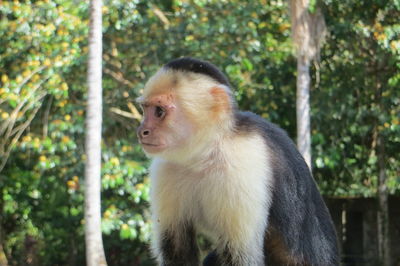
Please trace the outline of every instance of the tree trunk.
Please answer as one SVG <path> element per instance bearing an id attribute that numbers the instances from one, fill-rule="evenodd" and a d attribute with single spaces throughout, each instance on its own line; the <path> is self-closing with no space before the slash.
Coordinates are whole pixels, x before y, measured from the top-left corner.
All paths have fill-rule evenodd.
<path id="1" fill-rule="evenodd" d="M 315 7 L 315 1 L 311 9 L 314 9 L 313 13 L 310 12 L 310 3 L 313 1 L 307 0 L 290 0 L 290 10 L 292 26 L 292 36 L 296 50 L 297 60 L 297 80 L 296 84 L 297 88 L 296 109 L 297 117 L 297 144 L 300 151 L 310 169 L 312 168 L 311 151 L 310 102 L 309 104 L 310 94 L 310 61 L 318 59 L 320 48 L 326 34 L 326 27 L 323 15 L 320 9 Z"/>
<path id="2" fill-rule="evenodd" d="M 3 244 L 5 243 L 5 237 L 3 228 L 3 224 L 2 215 L 0 215 L 0 266 L 7 266 L 8 264 L 6 253 L 5 253 Z M 0 189 L 0 210 L 2 214 L 3 212 L 3 191 L 4 190 Z"/>
<path id="3" fill-rule="evenodd" d="M 311 170 L 311 145 L 310 122 L 310 106 L 309 102 L 310 96 L 310 73 L 309 75 L 310 61 L 306 58 L 299 55 L 297 62 L 297 80 L 296 84 L 297 88 L 296 99 L 296 105 L 297 127 L 297 142 L 298 148 L 300 152 L 303 156 L 306 162 Z"/>
<path id="4" fill-rule="evenodd" d="M 388 196 L 388 189 L 386 183 L 385 160 L 385 154 L 383 137 L 378 133 L 377 149 L 378 163 L 378 167 L 379 171 L 378 176 L 378 215 L 378 245 L 380 265 L 385 266 L 391 266 L 390 247 L 389 219 Z"/>
<path id="5" fill-rule="evenodd" d="M 0 266 L 7 266 L 8 264 L 7 258 L 4 251 L 2 241 L 0 243 Z M 1 235 L 0 238 L 1 240 Z"/>
<path id="6" fill-rule="evenodd" d="M 102 12 L 102 0 L 90 0 L 90 18 L 89 41 L 88 79 L 88 95 L 86 115 L 86 135 L 85 142 L 86 154 L 85 177 L 85 233 L 86 255 L 86 262 L 88 266 L 92 266 L 107 265 L 104 252 L 102 239 L 101 226 L 101 137 L 102 115 Z"/>

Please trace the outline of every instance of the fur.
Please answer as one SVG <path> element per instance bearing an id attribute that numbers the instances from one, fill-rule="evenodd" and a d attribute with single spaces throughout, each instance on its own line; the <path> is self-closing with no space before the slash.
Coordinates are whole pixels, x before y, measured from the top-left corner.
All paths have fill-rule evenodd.
<path id="1" fill-rule="evenodd" d="M 217 249 L 223 249 L 227 247 L 232 251 L 233 260 L 238 262 L 238 265 L 260 265 L 264 258 L 263 253 L 263 235 L 267 228 L 268 210 L 271 203 L 272 174 L 271 169 L 268 165 L 268 153 L 264 140 L 259 136 L 255 134 L 238 136 L 215 143 L 212 149 L 196 162 L 188 165 L 177 165 L 161 159 L 155 159 L 150 167 L 152 189 L 151 194 L 152 209 L 155 233 L 168 229 L 179 233 L 181 223 L 192 224 L 203 232 L 217 240 Z M 161 242 L 158 238 L 160 234 L 156 233 L 153 243 L 155 243 L 154 250 L 158 257 L 161 253 L 156 244 Z"/>
<path id="2" fill-rule="evenodd" d="M 175 120 L 160 121 L 167 136 L 173 135 L 178 147 L 173 146 L 155 155 L 150 168 L 151 188 L 151 208 L 153 216 L 153 231 L 152 250 L 161 265 L 199 265 L 199 253 L 196 242 L 196 232 L 203 232 L 215 241 L 216 248 L 204 259 L 204 265 L 320 265 L 338 265 L 338 254 L 335 231 L 331 218 L 309 169 L 294 144 L 283 130 L 252 113 L 238 111 L 227 79 L 213 64 L 190 58 L 182 58 L 170 62 L 152 77 L 147 84 L 140 102 L 168 98 L 181 113 L 175 115 Z"/>

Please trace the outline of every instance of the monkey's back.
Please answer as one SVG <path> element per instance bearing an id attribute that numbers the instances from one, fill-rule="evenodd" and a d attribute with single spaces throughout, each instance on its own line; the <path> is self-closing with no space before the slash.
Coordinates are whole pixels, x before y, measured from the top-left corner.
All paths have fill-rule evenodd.
<path id="1" fill-rule="evenodd" d="M 333 223 L 327 208 L 319 192 L 316 184 L 303 158 L 292 141 L 284 130 L 254 114 L 249 112 L 237 112 L 235 119 L 236 131 L 241 132 L 256 132 L 262 135 L 268 148 L 271 152 L 270 156 L 274 182 L 272 201 L 269 217 L 269 223 L 265 238 L 266 259 L 269 265 L 339 265 L 338 252 L 336 234 Z"/>

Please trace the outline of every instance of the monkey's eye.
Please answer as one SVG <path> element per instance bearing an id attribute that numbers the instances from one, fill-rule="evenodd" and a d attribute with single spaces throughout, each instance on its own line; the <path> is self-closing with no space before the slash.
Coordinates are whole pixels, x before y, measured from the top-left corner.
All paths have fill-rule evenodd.
<path id="1" fill-rule="evenodd" d="M 165 115 L 165 110 L 159 106 L 156 106 L 155 111 L 155 116 L 158 118 L 163 118 Z"/>

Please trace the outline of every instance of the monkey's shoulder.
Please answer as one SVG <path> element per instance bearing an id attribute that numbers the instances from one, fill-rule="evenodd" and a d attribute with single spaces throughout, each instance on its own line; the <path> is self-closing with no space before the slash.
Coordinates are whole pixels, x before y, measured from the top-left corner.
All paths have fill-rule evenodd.
<path id="1" fill-rule="evenodd" d="M 251 172 L 255 169 L 265 169 L 270 157 L 271 152 L 266 144 L 265 140 L 261 135 L 254 131 L 250 131 L 243 134 L 238 134 L 233 138 L 226 141 L 222 150 L 224 154 L 223 155 L 224 160 L 227 164 L 228 167 L 232 165 L 231 167 L 234 171 L 238 171 L 237 166 L 239 161 L 240 163 L 241 169 L 246 169 L 245 172 Z"/>
<path id="2" fill-rule="evenodd" d="M 268 121 L 257 115 L 251 112 L 245 112 L 239 111 L 235 113 L 235 129 L 239 134 L 257 134 L 261 136 L 268 147 L 269 150 L 274 152 L 271 159 L 279 164 L 284 164 L 293 168 L 299 167 L 304 170 L 307 169 L 306 163 L 292 140 L 285 131 L 277 125 Z"/>
<path id="3" fill-rule="evenodd" d="M 255 131 L 261 133 L 266 134 L 271 137 L 273 137 L 276 135 L 282 135 L 287 138 L 287 133 L 281 128 L 277 125 L 273 123 L 266 120 L 260 116 L 254 113 L 247 111 L 237 111 L 235 114 L 235 129 L 239 132 L 253 132 Z"/>
<path id="4" fill-rule="evenodd" d="M 277 125 L 273 123 L 266 120 L 260 116 L 248 111 L 239 111 L 235 113 L 235 129 L 239 134 L 252 133 L 256 133 L 262 136 L 266 140 L 268 144 L 273 146 L 278 146 L 282 148 L 296 149 L 294 143 L 289 137 L 285 130 L 284 130 Z M 274 147 L 272 148 L 278 148 Z"/>

